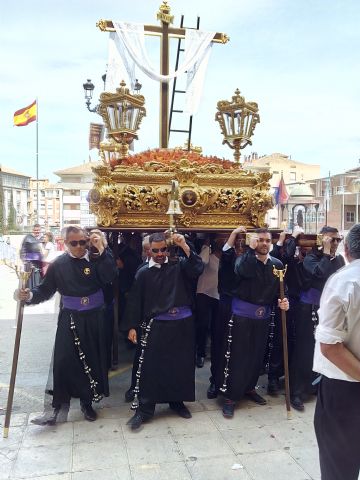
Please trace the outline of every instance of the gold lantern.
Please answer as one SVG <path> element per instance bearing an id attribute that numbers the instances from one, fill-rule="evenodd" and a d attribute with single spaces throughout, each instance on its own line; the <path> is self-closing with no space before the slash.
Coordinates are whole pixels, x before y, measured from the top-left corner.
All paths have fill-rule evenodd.
<path id="1" fill-rule="evenodd" d="M 116 89 L 116 93 L 103 92 L 100 96 L 99 114 L 102 116 L 107 129 L 108 135 L 115 143 L 106 144 L 104 151 L 109 153 L 114 152 L 117 163 L 121 163 L 122 159 L 127 157 L 129 148 L 134 139 L 138 139 L 137 133 L 142 119 L 146 114 L 146 110 L 144 106 L 145 100 L 143 96 L 139 94 L 130 94 L 125 82 L 121 80 L 120 87 Z M 113 148 L 117 143 L 117 148 Z M 104 153 L 106 159 L 107 154 Z"/>
<path id="2" fill-rule="evenodd" d="M 260 122 L 260 117 L 258 113 L 258 104 L 254 102 L 246 102 L 244 97 L 240 95 L 239 89 L 236 89 L 231 102 L 226 100 L 222 100 L 217 103 L 217 107 L 218 111 L 215 116 L 215 120 L 218 121 L 224 138 L 222 143 L 227 144 L 230 148 L 235 150 L 234 155 L 236 162 L 239 162 L 240 158 L 240 150 L 252 143 L 251 138 L 255 130 L 256 124 Z"/>

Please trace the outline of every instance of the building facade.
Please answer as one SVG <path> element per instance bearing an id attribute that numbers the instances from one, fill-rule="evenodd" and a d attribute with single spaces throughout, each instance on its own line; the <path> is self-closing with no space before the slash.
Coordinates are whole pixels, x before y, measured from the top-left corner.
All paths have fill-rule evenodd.
<path id="1" fill-rule="evenodd" d="M 342 232 L 346 233 L 354 223 L 359 223 L 360 208 L 359 204 L 360 200 L 360 166 L 340 174 L 321 178 L 317 178 L 308 182 L 311 186 L 314 192 L 314 201 L 319 203 L 319 211 L 321 211 L 323 216 L 323 224 L 325 224 L 336 227 Z"/>
<path id="2" fill-rule="evenodd" d="M 57 184 L 62 191 L 62 226 L 75 225 L 80 225 L 85 227 L 96 225 L 96 220 L 94 215 L 90 213 L 88 195 L 93 185 L 93 176 L 92 167 L 99 164 L 96 162 L 88 162 L 77 166 L 54 172 L 61 179 Z"/>
<path id="3" fill-rule="evenodd" d="M 244 168 L 254 168 L 263 170 L 266 169 L 272 174 L 270 181 L 270 185 L 273 193 L 278 186 L 282 175 L 288 192 L 291 197 L 291 189 L 299 185 L 320 175 L 320 165 L 314 164 L 307 164 L 293 160 L 290 156 L 280 153 L 275 153 L 258 157 L 257 153 L 253 153 L 245 157 Z M 267 213 L 266 222 L 270 228 L 280 228 L 282 223 L 290 219 L 289 206 L 285 207 L 275 206 Z"/>
<path id="4" fill-rule="evenodd" d="M 16 171 L 3 165 L 0 165 L 0 187 L 2 191 L 3 200 L 2 204 L 3 212 L 3 217 L 7 226 L 11 206 L 16 210 L 15 219 L 15 224 L 10 228 L 14 227 L 17 229 L 22 230 L 32 224 L 28 214 L 28 205 L 30 194 L 30 176 Z"/>
<path id="5" fill-rule="evenodd" d="M 38 223 L 43 226 L 45 230 L 57 231 L 62 228 L 62 188 L 57 184 L 51 184 L 48 179 L 30 179 L 30 194 L 28 207 L 29 215 L 32 224 L 36 223 L 38 218 Z M 39 189 L 39 216 L 37 216 L 37 193 Z"/>

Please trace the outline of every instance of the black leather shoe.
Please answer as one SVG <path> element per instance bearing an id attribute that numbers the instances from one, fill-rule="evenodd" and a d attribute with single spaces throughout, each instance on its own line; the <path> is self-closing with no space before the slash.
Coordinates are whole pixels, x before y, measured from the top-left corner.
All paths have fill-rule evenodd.
<path id="1" fill-rule="evenodd" d="M 210 385 L 207 391 L 207 398 L 209 399 L 213 399 L 217 398 L 218 393 L 216 389 L 216 387 L 214 383 L 210 383 Z"/>
<path id="2" fill-rule="evenodd" d="M 227 399 L 225 399 L 225 402 L 222 409 L 223 416 L 226 418 L 231 418 L 234 416 L 234 412 L 235 402 L 231 400 Z"/>
<path id="3" fill-rule="evenodd" d="M 304 405 L 300 397 L 298 396 L 291 396 L 290 399 L 290 403 L 293 408 L 299 411 L 304 411 Z"/>
<path id="4" fill-rule="evenodd" d="M 45 413 L 42 415 L 31 420 L 31 423 L 40 426 L 49 425 L 51 426 L 56 424 L 57 418 L 60 411 L 60 408 L 54 408 L 53 412 L 49 412 Z"/>
<path id="5" fill-rule="evenodd" d="M 184 404 L 183 402 L 173 402 L 169 404 L 170 408 L 175 412 L 181 417 L 187 419 L 188 419 L 192 418 L 192 414 Z"/>
<path id="6" fill-rule="evenodd" d="M 274 378 L 270 379 L 268 381 L 267 391 L 269 395 L 276 396 L 279 392 L 279 383 L 278 379 Z"/>
<path id="7" fill-rule="evenodd" d="M 204 362 L 205 358 L 202 356 L 197 355 L 196 358 L 196 365 L 198 368 L 202 368 L 204 366 Z"/>
<path id="8" fill-rule="evenodd" d="M 266 405 L 267 403 L 267 401 L 257 393 L 255 392 L 257 391 L 253 390 L 251 391 L 246 393 L 246 397 L 250 400 L 257 404 L 262 405 Z"/>
<path id="9" fill-rule="evenodd" d="M 127 426 L 128 424 L 132 430 L 136 430 L 140 428 L 144 421 L 145 420 L 144 417 L 141 412 L 136 412 L 132 418 L 127 422 Z"/>
<path id="10" fill-rule="evenodd" d="M 83 412 L 84 416 L 85 419 L 92 422 L 93 420 L 94 422 L 97 418 L 97 414 L 94 409 L 93 409 L 91 404 L 85 404 L 81 403 L 81 411 Z"/>
<path id="11" fill-rule="evenodd" d="M 135 397 L 135 393 L 133 388 L 131 386 L 125 393 L 125 402 L 129 403 L 133 401 Z"/>

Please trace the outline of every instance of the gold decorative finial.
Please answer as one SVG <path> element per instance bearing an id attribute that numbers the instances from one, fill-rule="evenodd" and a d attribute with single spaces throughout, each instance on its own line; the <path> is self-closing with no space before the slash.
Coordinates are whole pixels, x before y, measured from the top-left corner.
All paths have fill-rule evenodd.
<path id="1" fill-rule="evenodd" d="M 174 16 L 170 14 L 171 9 L 167 2 L 167 1 L 164 0 L 160 7 L 159 6 L 159 10 L 157 13 L 157 19 L 164 23 L 168 24 L 172 24 L 174 19 Z"/>

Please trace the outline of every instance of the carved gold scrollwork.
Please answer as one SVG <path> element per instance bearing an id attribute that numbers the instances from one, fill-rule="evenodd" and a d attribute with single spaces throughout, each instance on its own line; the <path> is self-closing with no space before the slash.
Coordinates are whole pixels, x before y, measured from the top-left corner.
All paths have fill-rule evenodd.
<path id="1" fill-rule="evenodd" d="M 183 214 L 178 219 L 178 227 L 196 229 L 221 229 L 234 228 L 240 224 L 250 227 L 263 226 L 266 211 L 271 207 L 271 198 L 268 181 L 270 177 L 269 172 L 250 172 L 228 162 L 224 167 L 219 160 L 212 162 L 210 156 L 205 160 L 200 155 L 198 161 L 181 157 L 173 157 L 170 149 L 163 154 L 167 157 L 162 159 L 163 151 L 147 151 L 143 161 L 140 153 L 136 158 L 139 163 L 117 165 L 112 171 L 109 165 L 100 164 L 93 168 L 95 174 L 93 191 L 90 196 L 90 209 L 97 217 L 98 224 L 105 227 L 142 228 L 150 227 L 155 228 L 167 227 L 168 223 L 166 212 L 169 205 L 171 180 L 176 179 L 179 183 L 179 201 Z"/>

